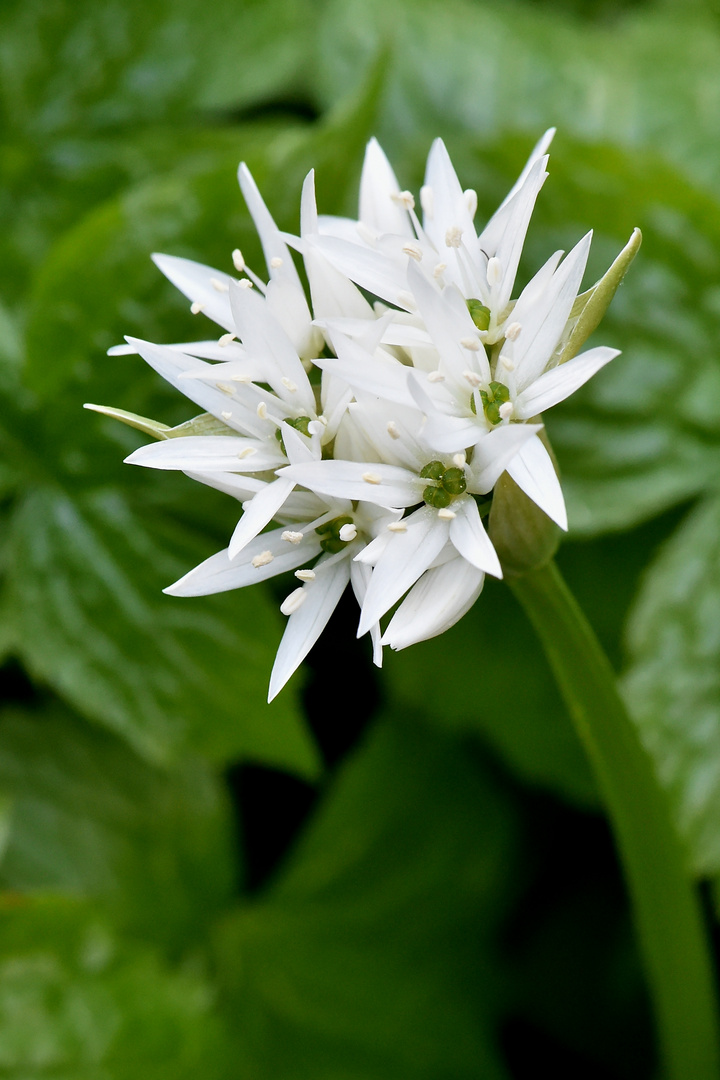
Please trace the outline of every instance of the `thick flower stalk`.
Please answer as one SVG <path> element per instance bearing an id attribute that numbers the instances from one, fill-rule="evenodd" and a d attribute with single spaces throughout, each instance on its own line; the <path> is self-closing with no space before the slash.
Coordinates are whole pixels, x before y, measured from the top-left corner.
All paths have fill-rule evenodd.
<path id="1" fill-rule="evenodd" d="M 321 633 L 349 581 L 360 606 L 359 635 L 371 633 L 375 663 L 382 661 L 382 644 L 398 649 L 443 632 L 464 614 L 481 593 L 486 573 L 502 578 L 503 566 L 485 528 L 496 486 L 508 476 L 537 506 L 551 528 L 568 526 L 560 483 L 542 436 L 541 412 L 565 398 L 617 354 L 603 346 L 578 355 L 577 327 L 598 289 L 578 295 L 591 238 L 585 236 L 563 260 L 557 251 L 513 300 L 518 263 L 533 207 L 545 178 L 550 131 L 541 139 L 508 197 L 479 234 L 473 223 L 478 198 L 461 187 L 442 141 L 433 143 L 421 196 L 422 222 L 375 139 L 366 148 L 357 221 L 318 216 L 312 172 L 302 187 L 299 237 L 280 232 L 244 164 L 238 179 L 264 249 L 266 276 L 254 272 L 237 249 L 232 254 L 233 274 L 169 255 L 154 255 L 157 266 L 190 299 L 192 312 L 210 318 L 223 332 L 204 341 L 159 345 L 132 338 L 111 353 L 136 353 L 206 412 L 176 430 L 107 410 L 161 439 L 130 454 L 130 464 L 181 471 L 236 498 L 243 510 L 226 549 L 212 556 L 165 591 L 184 596 L 240 588 L 292 570 L 299 581 L 280 608 L 289 619 L 271 678 L 270 697 L 280 691 Z M 301 254 L 310 291 L 307 298 L 291 250 Z M 383 633 L 379 623 L 400 602 Z M 360 289 L 377 297 L 372 305 Z"/>

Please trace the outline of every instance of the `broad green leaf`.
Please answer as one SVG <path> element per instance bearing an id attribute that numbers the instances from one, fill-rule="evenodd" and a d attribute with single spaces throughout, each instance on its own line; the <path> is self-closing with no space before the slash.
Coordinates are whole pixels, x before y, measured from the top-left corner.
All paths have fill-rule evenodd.
<path id="1" fill-rule="evenodd" d="M 229 901 L 235 882 L 228 812 L 218 786 L 206 765 L 189 760 L 170 773 L 159 772 L 138 759 L 119 739 L 92 728 L 56 704 L 43 708 L 0 712 L 0 788 L 9 804 L 7 837 L 0 866 L 0 887 L 23 893 L 53 892 L 96 898 L 118 926 L 168 946 L 177 953 L 187 952 L 201 939 L 209 923 Z"/>
<path id="2" fill-rule="evenodd" d="M 687 174 L 717 186 L 719 154 L 714 103 L 720 93 L 720 29 L 714 7 L 677 0 L 666 4 L 646 3 L 596 23 L 569 16 L 563 5 L 524 3 L 512 0 L 479 3 L 472 0 L 449 0 L 441 5 L 432 0 L 330 0 L 319 28 L 320 56 L 315 72 L 320 98 L 328 103 L 354 84 L 388 41 L 392 43 L 382 124 L 377 134 L 391 145 L 399 139 L 427 139 L 454 131 L 471 138 L 514 129 L 539 133 L 551 126 L 582 139 L 611 142 L 629 149 L 661 147 L 664 154 Z"/>
<path id="3" fill-rule="evenodd" d="M 413 646 L 395 654 L 388 651 L 382 672 L 391 700 L 447 729 L 481 736 L 525 782 L 549 788 L 582 805 L 595 805 L 596 797 L 591 773 L 531 628 L 505 586 L 488 580 L 482 595 L 461 623 L 437 638 Z"/>
<path id="4" fill-rule="evenodd" d="M 703 877 L 720 875 L 720 642 L 720 501 L 715 497 L 695 509 L 661 551 L 648 572 L 629 623 L 628 644 L 631 661 L 625 680 L 625 692 L 644 742 L 655 761 L 660 776 L 669 793 L 677 825 L 688 846 L 689 860 L 695 872 Z"/>
<path id="5" fill-rule="evenodd" d="M 25 902 L 9 896 L 4 903 L 0 923 L 0 1072 L 19 1080 L 38 1080 L 50 1076 L 62 1080 L 174 1080 L 228 1080 L 235 1075 L 231 1067 L 234 1055 L 228 1032 L 213 1011 L 213 989 L 201 974 L 192 970 L 175 970 L 162 964 L 152 951 L 120 942 L 86 905 L 61 901 Z"/>
<path id="6" fill-rule="evenodd" d="M 381 722 L 340 772 L 282 876 L 271 890 L 227 920 L 217 935 L 218 964 L 225 989 L 225 1006 L 241 1034 L 244 1069 L 258 1080 L 362 1080 L 406 1080 L 504 1077 L 491 1036 L 503 988 L 492 964 L 487 942 L 507 908 L 507 869 L 512 854 L 513 818 L 501 794 L 461 743 L 428 731 L 420 722 Z"/>
<path id="7" fill-rule="evenodd" d="M 83 713 L 125 737 L 139 753 L 158 763 L 180 758 L 189 751 L 199 751 L 219 761 L 243 758 L 311 775 L 318 765 L 315 750 L 296 712 L 292 693 L 271 706 L 266 705 L 267 686 L 280 627 L 265 594 L 256 589 L 187 602 L 164 596 L 160 590 L 195 564 L 202 549 L 185 528 L 153 509 L 142 516 L 132 511 L 120 495 L 109 490 L 71 500 L 58 489 L 37 487 L 15 513 L 10 544 L 6 610 L 19 655 L 33 676 L 47 683 Z"/>

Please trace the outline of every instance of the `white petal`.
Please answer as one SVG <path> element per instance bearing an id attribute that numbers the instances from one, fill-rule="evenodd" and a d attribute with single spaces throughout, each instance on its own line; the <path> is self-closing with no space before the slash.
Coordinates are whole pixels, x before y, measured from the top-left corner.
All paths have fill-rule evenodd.
<path id="1" fill-rule="evenodd" d="M 392 618 L 382 639 L 382 643 L 398 650 L 443 633 L 458 621 L 472 606 L 480 594 L 484 583 L 484 573 L 463 559 L 458 557 L 426 572 L 413 587 Z"/>
<path id="2" fill-rule="evenodd" d="M 359 217 L 361 222 L 379 234 L 388 233 L 412 237 L 414 234 L 407 213 L 394 198 L 400 191 L 399 184 L 386 156 L 376 139 L 372 138 L 367 145 L 363 166 L 360 186 Z"/>
<path id="3" fill-rule="evenodd" d="M 238 169 L 238 181 L 250 213 L 260 238 L 268 269 L 274 259 L 279 259 L 283 262 L 279 269 L 271 271 L 272 275 L 292 281 L 302 290 L 300 279 L 289 251 L 268 209 L 246 164 L 242 162 Z"/>
<path id="4" fill-rule="evenodd" d="M 414 405 L 413 398 L 408 386 L 408 368 L 393 359 L 380 360 L 370 354 L 357 343 L 336 332 L 333 336 L 333 344 L 338 354 L 337 358 L 319 358 L 316 362 L 317 366 L 345 381 L 347 385 L 359 390 L 363 390 L 389 401 L 405 405 Z"/>
<path id="5" fill-rule="evenodd" d="M 405 507 L 413 505 L 421 501 L 422 482 L 414 474 L 403 468 L 386 464 L 336 460 L 325 460 L 285 468 L 277 474 L 318 493 L 331 497 L 370 502 L 384 507 Z"/>
<path id="6" fill-rule="evenodd" d="M 407 306 L 397 298 L 406 290 L 406 257 L 391 258 L 386 253 L 371 249 L 358 243 L 353 243 L 334 237 L 320 235 L 310 241 L 317 250 L 328 259 L 332 266 L 372 294 L 400 307 Z"/>
<path id="7" fill-rule="evenodd" d="M 287 626 L 277 653 L 270 680 L 268 702 L 278 694 L 313 646 L 324 629 L 343 593 L 350 577 L 350 560 L 346 558 L 324 567 L 322 563 L 316 564 L 314 581 L 305 584 L 306 599 L 299 609 L 290 615 Z"/>
<path id="8" fill-rule="evenodd" d="M 156 253 L 151 256 L 154 262 L 165 276 L 191 301 L 200 305 L 203 313 L 228 331 L 235 329 L 230 308 L 228 291 L 218 291 L 211 282 L 216 280 L 228 289 L 236 281 L 231 276 L 207 266 L 188 259 Z"/>
<path id="9" fill-rule="evenodd" d="M 435 286 L 429 282 L 416 264 L 412 261 L 408 268 L 408 284 L 418 304 L 418 310 L 437 349 L 446 367 L 457 380 L 462 380 L 464 371 L 477 365 L 478 373 L 484 382 L 490 382 L 490 369 L 484 347 L 473 353 L 459 344 L 465 337 L 477 341 L 476 330 L 464 300 L 454 285 L 448 286 L 441 294 Z"/>
<path id="10" fill-rule="evenodd" d="M 406 531 L 393 533 L 380 559 L 374 568 L 363 607 L 357 636 L 363 634 L 411 587 L 430 565 L 446 543 L 448 532 L 447 522 L 439 518 L 436 510 L 425 507 L 409 517 Z"/>
<path id="11" fill-rule="evenodd" d="M 516 424 L 508 424 L 496 428 L 475 445 L 470 471 L 471 482 L 470 486 L 472 491 L 483 494 L 491 491 L 503 471 L 509 470 L 509 464 L 526 444 L 532 440 L 536 432 L 540 430 L 542 425 Z"/>
<path id="12" fill-rule="evenodd" d="M 450 523 L 450 539 L 459 554 L 476 568 L 502 579 L 502 571 L 498 557 L 482 522 L 477 505 L 470 495 L 453 501 L 452 508 L 456 516 Z"/>
<path id="13" fill-rule="evenodd" d="M 372 571 L 371 567 L 353 558 L 350 563 L 351 577 L 351 582 L 354 593 L 360 607 L 362 607 L 371 577 Z M 382 651 L 380 626 L 378 621 L 370 628 L 370 632 L 373 650 L 373 663 L 378 667 L 382 667 Z"/>
<path id="14" fill-rule="evenodd" d="M 166 470 L 193 470 L 201 472 L 257 472 L 276 468 L 285 464 L 285 459 L 280 450 L 276 451 L 257 440 L 238 438 L 230 436 L 189 436 L 173 438 L 141 447 L 125 458 L 125 463 Z"/>
<path id="15" fill-rule="evenodd" d="M 520 488 L 555 522 L 565 531 L 568 527 L 566 510 L 561 487 L 551 459 L 545 447 L 539 438 L 535 437 L 525 444 L 508 465 L 506 470 Z"/>
<path id="16" fill-rule="evenodd" d="M 294 487 L 294 482 L 286 478 L 282 477 L 270 483 L 253 497 L 251 501 L 244 506 L 244 512 L 234 531 L 227 550 L 232 560 L 240 551 L 248 545 L 274 516 Z"/>
<path id="17" fill-rule="evenodd" d="M 521 419 L 528 419 L 543 412 L 567 398 L 586 382 L 604 366 L 619 354 L 619 350 L 600 346 L 584 352 L 562 365 L 544 373 L 517 397 L 515 404 L 515 414 Z"/>
<path id="18" fill-rule="evenodd" d="M 229 558 L 227 549 L 210 557 L 172 585 L 163 590 L 167 594 L 177 596 L 197 596 L 217 593 L 254 584 L 300 566 L 317 555 L 321 550 L 318 536 L 313 532 L 306 533 L 299 544 L 292 544 L 282 540 L 283 527 L 263 534 L 249 544 L 234 561 Z M 266 550 L 273 554 L 273 560 L 258 567 L 252 566 L 252 559 Z"/>
<path id="19" fill-rule="evenodd" d="M 188 477 L 227 494 L 243 502 L 251 498 L 266 486 L 266 481 L 250 476 L 242 475 L 235 473 L 204 473 L 193 470 L 183 470 Z"/>
<path id="20" fill-rule="evenodd" d="M 476 237 L 473 221 L 466 202 L 463 191 L 444 143 L 439 137 L 433 143 L 428 157 L 425 178 L 425 185 L 433 189 L 433 212 L 431 216 L 426 214 L 423 220 L 424 229 L 445 262 L 456 263 L 456 249 L 446 247 L 445 241 L 447 230 L 455 226 L 461 229 L 464 243 L 474 245 Z"/>

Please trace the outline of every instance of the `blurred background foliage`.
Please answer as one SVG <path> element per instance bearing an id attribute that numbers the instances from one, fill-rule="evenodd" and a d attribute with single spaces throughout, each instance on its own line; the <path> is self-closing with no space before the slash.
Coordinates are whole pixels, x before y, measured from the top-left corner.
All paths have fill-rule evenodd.
<path id="1" fill-rule="evenodd" d="M 547 421 L 570 505 L 571 531 L 558 559 L 608 651 L 664 784 L 711 916 L 720 904 L 720 507 L 720 8 L 711 0 L 226 0 L 3 0 L 0 12 L 0 454 L 2 707 L 0 727 L 0 1072 L 11 1078 L 214 1080 L 523 1080 L 548 1067 L 555 1077 L 654 1077 L 653 1035 L 622 882 L 591 777 L 533 635 L 505 586 L 491 582 L 474 610 L 445 637 L 387 658 L 382 674 L 371 669 L 366 642 L 355 642 L 353 604 L 342 606 L 301 673 L 271 707 L 265 689 L 282 624 L 271 586 L 188 602 L 163 596 L 162 587 L 224 544 L 234 523 L 232 502 L 181 477 L 123 467 L 138 434 L 80 409 L 87 399 L 178 423 L 194 411 L 136 358 L 104 355 L 126 333 L 166 342 L 210 334 L 151 265 L 155 249 L 227 268 L 235 245 L 260 269 L 260 249 L 234 179 L 238 160 L 246 159 L 280 225 L 297 229 L 301 179 L 314 165 L 321 208 L 352 214 L 365 141 L 377 133 L 406 186 L 417 189 L 431 138 L 443 135 L 465 184 L 478 189 L 481 218 L 503 197 L 540 132 L 557 124 L 550 170 L 528 238 L 522 274 L 595 227 L 588 283 L 601 273 L 638 224 L 645 244 L 598 337 L 624 355 Z"/>

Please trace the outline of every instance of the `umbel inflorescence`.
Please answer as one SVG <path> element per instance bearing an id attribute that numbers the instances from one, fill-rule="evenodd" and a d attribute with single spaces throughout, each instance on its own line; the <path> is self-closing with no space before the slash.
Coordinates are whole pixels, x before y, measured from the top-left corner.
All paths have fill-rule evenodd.
<path id="1" fill-rule="evenodd" d="M 474 224 L 477 194 L 462 189 L 442 140 L 432 145 L 418 202 L 401 188 L 377 140 L 369 142 L 362 171 L 358 220 L 317 215 L 313 172 L 302 186 L 300 236 L 280 233 L 245 164 L 239 167 L 240 186 L 261 239 L 268 280 L 249 269 L 239 249 L 232 252 L 233 275 L 169 255 L 153 256 L 160 270 L 223 334 L 194 344 L 159 345 L 132 338 L 111 353 L 135 352 L 205 412 L 177 430 L 106 409 L 161 439 L 132 453 L 128 463 L 180 471 L 239 500 L 243 510 L 227 549 L 213 555 L 165 590 L 175 596 L 193 596 L 240 588 L 292 570 L 298 583 L 280 607 L 288 621 L 271 675 L 270 700 L 279 692 L 314 644 L 349 583 L 360 605 L 359 635 L 370 633 L 375 663 L 381 664 L 383 644 L 399 649 L 443 632 L 465 613 L 480 595 L 486 574 L 502 577 L 501 561 L 484 525 L 498 480 L 511 481 L 548 521 L 567 529 L 564 497 L 542 433 L 540 414 L 570 395 L 618 353 L 602 346 L 577 354 L 608 303 L 639 242 L 638 233 L 598 285 L 578 296 L 590 245 L 589 233 L 566 255 L 556 251 L 513 300 L 520 253 L 535 202 L 546 175 L 551 130 L 539 142 L 514 187 L 479 235 Z M 306 297 L 292 254 L 303 260 L 311 295 Z M 401 600 L 383 632 L 379 621 Z M 522 514 L 510 528 L 524 529 Z"/>

